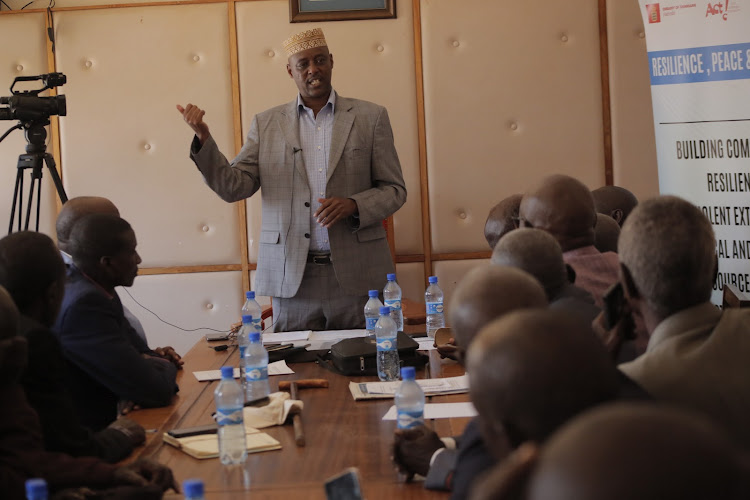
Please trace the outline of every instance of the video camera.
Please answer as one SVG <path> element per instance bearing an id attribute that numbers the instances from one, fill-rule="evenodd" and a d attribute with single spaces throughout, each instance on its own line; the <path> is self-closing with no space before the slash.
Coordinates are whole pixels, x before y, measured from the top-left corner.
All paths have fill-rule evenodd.
<path id="1" fill-rule="evenodd" d="M 68 78 L 62 73 L 50 73 L 37 76 L 26 76 L 16 77 L 10 88 L 12 96 L 8 97 L 0 97 L 0 105 L 7 105 L 7 107 L 0 107 L 0 120 L 18 120 L 24 122 L 30 122 L 47 119 L 53 115 L 65 116 L 67 111 L 66 106 L 66 99 L 64 95 L 47 97 L 38 97 L 40 93 L 49 89 L 64 85 Z M 15 84 L 22 81 L 36 81 L 40 80 L 44 83 L 44 88 L 28 91 L 14 91 Z"/>

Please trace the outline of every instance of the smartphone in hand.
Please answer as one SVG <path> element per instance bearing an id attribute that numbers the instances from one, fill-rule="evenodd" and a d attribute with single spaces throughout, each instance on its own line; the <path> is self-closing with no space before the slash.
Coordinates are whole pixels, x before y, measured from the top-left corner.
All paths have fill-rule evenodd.
<path id="1" fill-rule="evenodd" d="M 325 483 L 326 496 L 327 500 L 362 500 L 362 496 L 359 481 L 358 469 L 354 467 L 350 467 L 334 477 L 328 479 Z"/>

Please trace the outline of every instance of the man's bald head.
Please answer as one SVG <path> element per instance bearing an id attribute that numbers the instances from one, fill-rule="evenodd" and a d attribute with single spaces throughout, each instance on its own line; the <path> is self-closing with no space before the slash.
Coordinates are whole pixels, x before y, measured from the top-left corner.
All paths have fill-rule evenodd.
<path id="1" fill-rule="evenodd" d="M 596 222 L 596 214 L 591 193 L 587 187 L 576 179 L 563 175 L 554 175 L 544 179 L 538 186 L 524 195 L 521 202 L 519 214 L 521 227 L 531 227 L 544 230 L 553 235 L 560 244 L 564 252 L 570 250 L 594 244 L 594 229 Z"/>
<path id="2" fill-rule="evenodd" d="M 620 227 L 614 219 L 609 216 L 599 213 L 597 213 L 597 223 L 595 229 L 595 247 L 601 252 L 613 252 L 617 253 L 618 247 L 618 241 L 621 230 Z"/>
<path id="3" fill-rule="evenodd" d="M 459 283 L 451 299 L 449 309 L 450 323 L 453 328 L 457 345 L 465 349 L 469 347 L 472 341 L 481 328 L 491 321 L 511 311 L 527 308 L 546 307 L 547 301 L 544 290 L 533 276 L 517 268 L 487 265 L 471 270 Z"/>
<path id="4" fill-rule="evenodd" d="M 20 322 L 20 315 L 11 296 L 5 288 L 0 285 L 0 340 L 1 340 L 16 336 L 19 334 Z"/>
<path id="5" fill-rule="evenodd" d="M 619 254 L 621 265 L 629 279 L 623 283 L 631 296 L 642 300 L 657 317 L 663 319 L 681 310 L 706 302 L 710 299 L 715 273 L 715 240 L 712 225 L 697 207 L 685 200 L 674 196 L 661 196 L 640 203 L 631 214 L 621 232 L 619 242 Z M 629 290 L 631 286 L 636 290 Z"/>
<path id="6" fill-rule="evenodd" d="M 597 212 L 612 217 L 621 227 L 629 215 L 638 203 L 637 198 L 627 189 L 617 186 L 603 186 L 591 192 Z"/>
<path id="7" fill-rule="evenodd" d="M 617 371 L 605 350 L 588 325 L 562 311 L 548 310 L 525 310 L 510 313 L 484 327 L 469 348 L 467 355 L 467 369 L 470 379 L 471 398 L 479 414 L 481 427 L 486 439 L 505 434 L 513 448 L 528 440 L 542 442 L 565 422 L 579 413 L 600 403 L 613 400 L 619 392 L 619 381 Z"/>
<path id="8" fill-rule="evenodd" d="M 485 237 L 491 249 L 494 249 L 498 242 L 503 236 L 516 228 L 516 221 L 513 219 L 519 215 L 519 209 L 522 197 L 522 194 L 514 194 L 502 200 L 491 209 L 486 221 L 484 231 Z"/>
<path id="9" fill-rule="evenodd" d="M 557 294 L 568 282 L 568 275 L 560 246 L 555 238 L 548 233 L 538 229 L 520 228 L 503 237 L 495 247 L 491 259 L 491 263 L 496 265 L 514 267 L 529 273 L 541 283 L 545 290 L 548 300 L 552 300 Z"/>
<path id="10" fill-rule="evenodd" d="M 530 477 L 527 500 L 696 500 L 713 499 L 736 500 L 748 498 L 748 478 L 750 472 L 730 442 L 708 422 L 699 417 L 666 407 L 618 404 L 596 409 L 582 416 L 560 430 L 543 449 L 536 468 Z"/>
<path id="11" fill-rule="evenodd" d="M 119 212 L 116 206 L 108 199 L 103 197 L 89 196 L 81 196 L 69 200 L 64 204 L 62 209 L 56 220 L 56 232 L 58 243 L 58 247 L 62 250 L 69 253 L 68 248 L 71 231 L 76 222 L 86 215 L 97 214 L 109 214 L 119 216 Z"/>

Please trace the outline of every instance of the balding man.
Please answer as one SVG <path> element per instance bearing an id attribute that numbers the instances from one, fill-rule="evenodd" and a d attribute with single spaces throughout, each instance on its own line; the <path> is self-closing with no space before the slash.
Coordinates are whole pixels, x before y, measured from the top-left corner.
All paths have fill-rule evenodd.
<path id="1" fill-rule="evenodd" d="M 21 314 L 20 318 L 21 332 L 28 342 L 29 360 L 22 381 L 27 398 L 39 417 L 46 449 L 64 452 L 74 456 L 96 456 L 113 463 L 123 459 L 138 445 L 145 440 L 144 428 L 126 418 L 119 419 L 102 431 L 94 433 L 80 423 L 73 401 L 66 387 L 66 363 L 59 340 L 51 329 L 57 315 L 63 297 L 66 278 L 66 269 L 58 249 L 50 238 L 42 233 L 24 231 L 11 234 L 0 240 L 0 283 L 9 291 Z"/>
<path id="2" fill-rule="evenodd" d="M 491 259 L 492 264 L 519 268 L 535 277 L 544 287 L 551 308 L 566 310 L 578 315 L 589 325 L 600 312 L 600 309 L 594 305 L 593 297 L 587 292 L 571 283 L 571 276 L 575 279 L 575 272 L 564 263 L 560 246 L 553 236 L 546 232 L 538 229 L 520 228 L 505 236 L 499 241 L 494 250 Z"/>
<path id="3" fill-rule="evenodd" d="M 518 498 L 504 492 L 526 489 L 525 500 L 702 500 L 710 499 L 743 500 L 750 497 L 750 469 L 747 461 L 729 440 L 709 422 L 698 416 L 666 407 L 636 405 L 631 403 L 610 405 L 590 411 L 563 427 L 542 449 L 537 458 L 526 458 L 526 463 L 494 470 L 472 498 L 476 500 L 509 500 Z M 524 486 L 524 476 L 528 477 L 528 483 Z"/>
<path id="4" fill-rule="evenodd" d="M 161 498 L 161 492 L 171 487 L 177 488 L 171 472 L 167 467 L 148 461 L 140 461 L 128 466 L 118 467 L 108 464 L 97 458 L 89 457 L 74 458 L 66 454 L 46 451 L 43 444 L 41 431 L 37 415 L 28 404 L 22 387 L 19 381 L 26 367 L 27 357 L 27 341 L 18 334 L 20 326 L 20 316 L 9 293 L 0 285 L 0 399 L 5 407 L 0 413 L 0 488 L 3 498 L 16 499 L 24 498 L 24 482 L 31 478 L 44 478 L 47 482 L 51 493 L 67 488 L 87 487 L 97 489 L 123 485 L 147 487 L 140 490 L 130 490 L 131 498 Z M 76 496 L 66 496 L 63 498 L 89 498 L 91 492 L 86 494 L 82 491 Z M 111 495 L 106 498 L 123 498 Z"/>
<path id="5" fill-rule="evenodd" d="M 615 220 L 609 216 L 597 212 L 597 221 L 595 229 L 595 246 L 601 253 L 610 252 L 617 253 L 619 236 L 621 229 Z"/>
<path id="6" fill-rule="evenodd" d="M 394 447 L 394 460 L 402 471 L 426 476 L 425 486 L 434 489 L 451 489 L 453 498 L 465 498 L 474 477 L 493 465 L 495 460 L 488 450 L 492 447 L 497 455 L 507 452 L 508 444 L 504 442 L 485 443 L 482 439 L 477 420 L 471 420 L 458 442 L 458 451 L 455 450 L 455 442 L 449 439 L 441 441 L 437 435 L 425 427 L 408 431 L 397 431 Z M 468 348 L 481 328 L 493 320 L 515 310 L 547 307 L 546 295 L 540 284 L 530 275 L 516 268 L 486 265 L 472 270 L 460 281 L 452 297 L 449 310 L 450 322 L 453 326 L 457 346 L 464 350 Z"/>
<path id="7" fill-rule="evenodd" d="M 63 259 L 66 265 L 71 265 L 73 261 L 69 253 L 69 243 L 71 231 L 76 223 L 84 216 L 94 214 L 107 214 L 114 215 L 119 217 L 120 213 L 116 206 L 107 198 L 95 196 L 82 196 L 68 200 L 63 206 L 56 220 L 56 236 Z M 123 305 L 123 312 L 126 318 L 137 334 L 147 343 L 147 337 L 144 329 L 139 319 Z"/>
<path id="8" fill-rule="evenodd" d="M 502 200 L 491 209 L 486 220 L 484 231 L 485 237 L 490 248 L 494 249 L 498 242 L 503 236 L 516 228 L 520 204 L 522 198 L 522 194 L 514 194 Z"/>
<path id="9" fill-rule="evenodd" d="M 183 362 L 169 354 L 152 351 L 134 332 L 123 316 L 121 303 L 114 290 L 116 286 L 132 286 L 141 260 L 136 250 L 137 240 L 131 226 L 124 220 L 114 215 L 94 214 L 82 218 L 71 231 L 70 249 L 75 265 L 70 267 L 62 306 L 55 325 L 66 357 L 70 365 L 69 387 L 82 423 L 96 432 L 116 420 L 118 400 L 131 401 L 140 406 L 153 407 L 168 405 L 177 389 L 175 379 L 177 367 Z"/>
<path id="10" fill-rule="evenodd" d="M 750 353 L 750 309 L 718 309 L 709 302 L 715 274 L 715 238 L 710 222 L 697 207 L 682 199 L 670 195 L 644 201 L 631 213 L 620 236 L 620 251 L 622 283 L 629 306 L 642 315 L 650 337 L 646 353 L 632 362 L 620 365 L 621 370 L 639 383 L 656 398 L 702 413 L 714 419 L 735 440 L 750 450 L 750 379 L 745 373 Z"/>
<path id="11" fill-rule="evenodd" d="M 627 189 L 617 186 L 604 186 L 592 191 L 596 212 L 606 215 L 610 217 L 618 223 L 621 227 L 629 215 L 638 203 L 637 198 Z"/>
<path id="12" fill-rule="evenodd" d="M 576 285 L 591 293 L 598 307 L 603 307 L 603 296 L 606 290 L 618 280 L 618 255 L 612 252 L 602 253 L 594 247 L 596 216 L 592 195 L 588 188 L 579 181 L 571 177 L 563 175 L 553 175 L 545 179 L 536 187 L 524 195 L 519 212 L 520 226 L 541 229 L 551 234 L 558 242 L 562 248 L 564 261 L 573 268 L 576 274 Z"/>

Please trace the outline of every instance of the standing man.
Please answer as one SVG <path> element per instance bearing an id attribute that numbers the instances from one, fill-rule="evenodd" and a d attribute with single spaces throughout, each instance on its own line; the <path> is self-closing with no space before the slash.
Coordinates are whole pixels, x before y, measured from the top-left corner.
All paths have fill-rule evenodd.
<path id="1" fill-rule="evenodd" d="M 400 208 L 406 200 L 406 190 L 387 112 L 384 107 L 368 102 L 339 96 L 331 86 L 333 59 L 321 29 L 315 28 L 300 33 L 282 42 L 288 56 L 287 71 L 300 92 L 294 101 L 255 115 L 242 151 L 230 164 L 220 152 L 203 119 L 205 112 L 192 104 L 177 107 L 196 135 L 191 146 L 191 156 L 210 188 L 228 203 L 252 196 L 262 186 L 262 223 L 255 288 L 258 294 L 272 296 L 276 331 L 363 328 L 364 324 L 363 309 L 369 289 L 383 288 L 387 273 L 395 272 L 382 221 Z"/>

